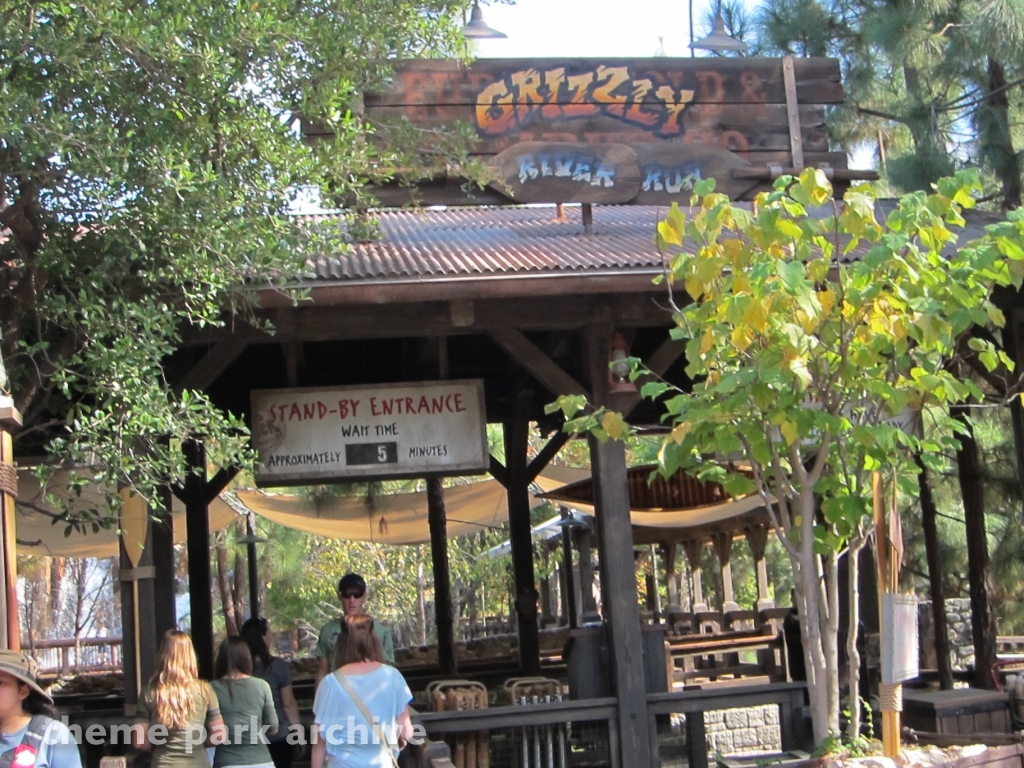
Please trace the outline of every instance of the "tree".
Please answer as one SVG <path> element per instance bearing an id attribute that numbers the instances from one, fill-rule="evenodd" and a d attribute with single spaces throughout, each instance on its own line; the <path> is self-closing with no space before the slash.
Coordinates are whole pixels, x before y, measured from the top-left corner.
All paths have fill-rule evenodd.
<path id="1" fill-rule="evenodd" d="M 254 286 L 282 285 L 306 272 L 305 255 L 321 247 L 337 248 L 340 235 L 300 228 L 290 214 L 302 196 L 331 200 L 359 192 L 367 178 L 385 178 L 393 167 L 415 164 L 400 136 L 446 150 L 452 139 L 395 130 L 384 143 L 372 140 L 384 128 L 363 123 L 354 107 L 363 91 L 383 82 L 395 58 L 457 52 L 463 0 L 332 0 L 294 3 L 283 0 L 237 3 L 186 0 L 170 4 L 101 0 L 85 5 L 46 1 L 29 5 L 0 1 L 0 327 L 10 389 L 26 420 L 17 448 L 104 469 L 96 479 L 131 484 L 151 500 L 153 486 L 184 473 L 178 442 L 192 434 L 203 434 L 219 459 L 244 466 L 252 459 L 243 424 L 213 407 L 201 393 L 175 390 L 164 367 L 185 326 L 220 324 L 251 307 Z M 328 125 L 335 138 L 308 146 L 298 129 L 300 117 Z"/>
<path id="2" fill-rule="evenodd" d="M 688 393 L 656 380 L 643 385 L 643 395 L 663 399 L 671 431 L 662 441 L 659 469 L 667 475 L 681 468 L 704 480 L 720 481 L 730 494 L 759 493 L 793 567 L 816 743 L 839 733 L 839 556 L 863 542 L 871 509 L 871 475 L 881 471 L 906 494 L 917 493 L 915 453 L 922 453 L 927 464 L 945 446 L 956 446 L 947 406 L 980 397 L 976 384 L 956 378 L 947 366 L 960 338 L 976 325 L 1001 325 L 1004 317 L 988 296 L 996 285 L 1019 284 L 1024 273 L 1024 213 L 1016 212 L 978 241 L 956 247 L 953 229 L 965 225 L 960 212 L 979 188 L 976 171 L 941 181 L 932 195 L 908 194 L 883 225 L 876 220 L 873 190 L 865 185 L 852 189 L 838 205 L 823 172 L 812 169 L 778 181 L 773 192 L 759 194 L 750 213 L 711 191 L 714 182 L 699 182 L 689 219 L 675 206 L 657 228 L 660 245 L 678 250 L 686 238 L 695 243 L 694 253 L 682 250 L 668 260 L 666 276 L 673 298 L 677 337 L 687 339 L 688 374 L 695 383 Z M 598 411 L 568 421 L 566 430 L 594 429 L 606 437 L 620 437 L 627 431 L 618 414 Z M 989 341 L 971 340 L 986 366 L 1010 363 Z M 937 427 L 921 435 L 905 428 L 905 412 L 920 412 Z M 584 403 L 566 397 L 560 403 L 573 416 Z M 677 289 L 685 288 L 689 303 L 674 304 Z"/>
<path id="3" fill-rule="evenodd" d="M 1022 157 L 1014 147 L 1023 138 L 1019 129 L 1022 46 L 1024 42 L 1024 11 L 1013 0 L 978 4 L 961 0 L 928 0 L 922 3 L 905 0 L 876 4 L 852 0 L 768 0 L 760 14 L 759 52 L 835 56 L 842 61 L 848 103 L 833 111 L 829 123 L 831 136 L 851 151 L 859 145 L 877 143 L 882 169 L 893 187 L 904 190 L 928 189 L 930 184 L 959 167 L 976 165 L 985 169 L 986 196 L 1001 198 L 1004 210 L 1020 206 Z"/>

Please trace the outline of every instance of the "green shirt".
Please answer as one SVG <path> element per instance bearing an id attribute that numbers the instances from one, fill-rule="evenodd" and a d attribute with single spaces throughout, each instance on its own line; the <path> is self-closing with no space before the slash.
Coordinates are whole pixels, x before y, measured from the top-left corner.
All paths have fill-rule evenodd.
<path id="1" fill-rule="evenodd" d="M 253 676 L 232 680 L 220 679 L 211 683 L 220 703 L 221 714 L 228 729 L 227 744 L 217 746 L 213 766 L 217 768 L 221 766 L 250 765 L 272 762 L 269 750 L 259 737 L 260 728 L 266 724 L 276 729 L 278 721 L 271 688 L 265 680 Z"/>
<path id="2" fill-rule="evenodd" d="M 186 727 L 168 729 L 165 745 L 153 745 L 152 768 L 210 768 L 204 743 L 188 743 L 185 732 L 190 728 L 205 726 L 208 732 L 211 721 L 219 719 L 220 715 L 218 699 L 209 683 L 201 682 L 196 691 Z M 153 706 L 151 693 L 148 689 L 138 699 L 136 713 L 136 723 L 140 723 L 148 727 L 160 724 Z M 193 731 L 189 735 L 192 739 L 196 738 L 197 732 Z"/>
<path id="3" fill-rule="evenodd" d="M 318 640 L 314 655 L 319 658 L 328 658 L 330 669 L 334 668 L 333 662 L 337 640 L 341 632 L 342 617 L 327 622 L 320 631 Z M 383 623 L 375 620 L 374 625 L 374 630 L 381 644 L 385 662 L 393 666 L 395 657 L 393 641 L 389 630 Z"/>

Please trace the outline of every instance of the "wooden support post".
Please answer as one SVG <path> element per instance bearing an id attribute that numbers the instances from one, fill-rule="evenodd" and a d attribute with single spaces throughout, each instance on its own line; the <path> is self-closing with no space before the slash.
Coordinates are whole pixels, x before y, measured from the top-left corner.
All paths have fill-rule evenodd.
<path id="1" fill-rule="evenodd" d="M 765 555 L 769 530 L 766 525 L 754 525 L 747 528 L 745 532 L 747 541 L 750 547 L 755 565 L 758 598 L 756 606 L 758 611 L 773 607 L 774 603 L 769 596 L 768 582 Z"/>
<path id="2" fill-rule="evenodd" d="M 957 453 L 958 472 L 965 516 L 969 577 L 969 585 L 975 653 L 975 671 L 972 683 L 974 687 L 992 689 L 995 685 L 990 671 L 996 659 L 996 619 L 992 602 L 994 587 L 989 561 L 979 455 L 972 427 L 967 418 L 967 407 L 953 406 L 952 413 L 966 428 L 966 433 L 958 435 L 961 446 Z"/>
<path id="3" fill-rule="evenodd" d="M 796 84 L 794 60 L 792 55 L 785 55 L 783 59 L 783 75 L 786 98 L 788 125 L 789 129 L 792 160 L 794 169 L 798 175 L 804 168 L 804 158 Z"/>
<path id="4" fill-rule="evenodd" d="M 191 629 L 192 642 L 197 655 L 199 678 L 212 681 L 214 672 L 213 610 L 211 591 L 211 575 L 207 489 L 207 470 L 204 444 L 194 437 L 183 443 L 188 470 L 184 483 L 184 501 L 186 509 L 186 521 Z"/>
<path id="5" fill-rule="evenodd" d="M 681 611 L 679 599 L 679 575 L 676 569 L 677 546 L 676 542 L 667 542 L 662 545 L 662 549 L 665 566 L 666 582 L 668 602 L 668 606 L 665 612 Z"/>
<path id="6" fill-rule="evenodd" d="M 700 559 L 703 548 L 703 542 L 698 539 L 684 540 L 683 544 L 686 554 L 691 576 L 692 599 L 691 612 L 707 611 L 707 607 L 704 603 L 702 588 L 702 577 Z"/>
<path id="7" fill-rule="evenodd" d="M 575 530 L 574 537 L 576 541 L 579 558 L 580 600 L 581 622 L 585 624 L 595 623 L 601 621 L 594 596 L 594 574 L 591 542 L 592 532 L 589 527 L 583 527 Z"/>
<path id="8" fill-rule="evenodd" d="M 528 485 L 526 475 L 527 467 L 526 456 L 529 425 L 525 417 L 525 396 L 521 393 L 517 404 L 515 420 L 504 423 L 504 440 L 506 456 L 507 487 L 509 516 L 509 537 L 512 550 L 513 572 L 515 591 L 514 602 L 518 631 L 521 672 L 527 675 L 540 674 L 540 660 L 537 605 L 539 597 L 535 582 Z"/>
<path id="9" fill-rule="evenodd" d="M 897 565 L 890 559 L 890 544 L 887 531 L 881 472 L 875 471 L 872 476 L 873 492 L 873 511 L 874 515 L 877 568 L 881 592 L 896 592 Z M 895 689 L 900 688 L 900 684 L 880 683 L 883 752 L 886 757 L 895 758 L 900 754 L 901 737 L 900 712 L 894 704 L 896 700 L 901 700 L 901 692 L 897 697 Z M 879 599 L 879 610 L 883 610 L 884 599 Z M 880 617 L 883 622 L 885 617 Z"/>
<path id="10" fill-rule="evenodd" d="M 569 629 L 577 628 L 578 624 L 577 606 L 576 599 L 573 558 L 572 535 L 573 526 L 562 527 L 561 539 L 563 558 L 562 562 L 563 582 L 563 604 Z"/>
<path id="11" fill-rule="evenodd" d="M 648 766 L 652 764 L 639 612 L 635 579 L 632 528 L 624 442 L 617 440 L 601 441 L 589 434 L 588 443 L 590 451 L 599 544 L 602 602 L 611 666 L 611 678 L 618 701 L 618 724 L 622 765 Z M 602 325 L 593 325 L 586 329 L 584 348 L 591 389 L 597 405 L 605 404 L 607 397 L 608 367 L 608 340 L 612 330 Z"/>
<path id="12" fill-rule="evenodd" d="M 2 593 L 0 597 L 0 648 L 20 651 L 20 621 L 17 591 L 16 526 L 15 522 L 17 490 L 17 474 L 14 464 L 12 432 L 21 426 L 21 416 L 10 397 L 0 395 L 0 540 L 0 572 L 3 578 Z"/>
<path id="13" fill-rule="evenodd" d="M 720 565 L 723 591 L 722 590 L 720 610 L 724 612 L 738 610 L 739 606 L 734 600 L 734 589 L 731 571 L 731 558 L 732 536 L 728 531 L 716 531 L 712 538 L 712 544 Z"/>
<path id="14" fill-rule="evenodd" d="M 623 765 L 647 766 L 651 762 L 639 614 L 635 578 L 630 578 L 634 572 L 632 537 L 624 445 L 621 441 L 609 440 L 603 443 L 592 435 L 588 438 L 595 493 L 596 518 L 599 541 L 602 603 L 607 633 L 613 685 L 618 699 L 619 726 Z"/>
<path id="15" fill-rule="evenodd" d="M 442 482 L 440 478 L 427 478 L 428 521 L 430 533 L 431 554 L 434 580 L 435 608 L 435 617 L 438 639 L 438 658 L 441 675 L 455 675 L 458 670 L 455 649 L 454 623 L 447 539 L 446 515 Z"/>
<path id="16" fill-rule="evenodd" d="M 175 570 L 172 513 L 172 491 L 166 487 L 161 490 L 159 497 L 159 507 L 152 511 L 153 519 L 150 525 L 150 558 L 155 571 L 153 583 L 154 621 L 155 640 L 158 646 L 166 631 L 177 628 L 177 613 L 175 587 Z"/>
<path id="17" fill-rule="evenodd" d="M 260 617 L 260 584 L 258 570 L 258 554 L 256 546 L 256 532 L 255 513 L 250 511 L 246 517 L 246 526 L 247 534 L 246 539 L 250 610 L 250 618 L 256 618 Z"/>
<path id="18" fill-rule="evenodd" d="M 119 574 L 121 583 L 122 631 L 124 653 L 125 701 L 125 714 L 134 714 L 137 698 L 146 682 L 155 671 L 158 641 L 156 630 L 155 569 L 153 561 L 152 528 L 150 521 L 150 511 L 145 501 L 124 488 L 121 492 L 122 497 Z"/>

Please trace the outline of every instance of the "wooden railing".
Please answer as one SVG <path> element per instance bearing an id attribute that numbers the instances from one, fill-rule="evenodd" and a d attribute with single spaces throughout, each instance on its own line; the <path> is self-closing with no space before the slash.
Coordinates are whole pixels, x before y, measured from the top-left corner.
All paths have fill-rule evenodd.
<path id="1" fill-rule="evenodd" d="M 1024 655 L 1024 636 L 997 636 L 996 641 L 996 651 L 997 655 Z"/>
<path id="2" fill-rule="evenodd" d="M 23 651 L 36 661 L 39 674 L 45 676 L 59 675 L 63 677 L 77 674 L 121 671 L 122 667 L 122 637 L 97 637 L 96 638 L 46 639 L 33 640 L 23 646 Z"/>
<path id="3" fill-rule="evenodd" d="M 545 768 L 548 758 L 538 750 L 539 761 L 523 745 L 536 743 L 537 733 L 569 726 L 572 763 L 578 761 L 621 768 L 618 725 L 618 701 L 614 698 L 596 699 L 533 704 L 526 706 L 504 706 L 465 711 L 420 713 L 413 716 L 414 722 L 423 726 L 431 739 L 439 740 L 454 734 L 491 731 L 492 750 L 497 742 L 493 732 L 507 733 L 506 749 L 516 751 L 515 765 L 527 765 L 531 768 Z M 808 737 L 803 716 L 805 683 L 779 683 L 775 684 L 652 694 L 647 695 L 651 747 L 655 767 L 664 759 L 684 757 L 692 768 L 708 768 L 708 741 L 704 725 L 704 712 L 774 705 L 779 709 L 779 733 L 783 752 L 808 747 Z M 685 715 L 686 721 L 679 746 L 662 744 L 663 729 L 658 729 L 673 715 Z M 599 727 L 601 732 L 597 747 L 588 751 L 576 735 L 588 727 Z M 435 768 L 428 760 L 418 761 L 417 752 L 408 754 L 403 765 L 409 768 Z M 554 766 L 561 765 L 556 756 Z"/>

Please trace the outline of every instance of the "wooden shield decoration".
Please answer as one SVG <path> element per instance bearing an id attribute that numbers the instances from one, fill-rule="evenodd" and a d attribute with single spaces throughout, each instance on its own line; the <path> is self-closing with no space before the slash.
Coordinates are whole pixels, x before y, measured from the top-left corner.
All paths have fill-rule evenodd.
<path id="1" fill-rule="evenodd" d="M 635 152 L 628 146 L 621 144 L 585 144 L 569 142 L 521 142 L 493 157 L 489 163 L 498 169 L 503 181 L 492 183 L 490 187 L 520 203 L 573 203 L 620 204 L 632 200 L 639 190 L 640 170 Z"/>
<path id="2" fill-rule="evenodd" d="M 641 174 L 640 190 L 632 203 L 647 205 L 667 205 L 674 201 L 681 203 L 687 201 L 692 191 L 694 181 L 712 178 L 716 181 L 715 191 L 726 194 L 733 200 L 739 199 L 759 183 L 753 180 L 732 178 L 732 169 L 752 167 L 752 164 L 730 151 L 706 145 L 694 144 L 647 143 L 631 145 L 638 158 Z"/>
<path id="3" fill-rule="evenodd" d="M 132 493 L 129 489 L 125 488 L 119 492 L 122 500 L 122 505 L 120 525 L 125 550 L 133 568 L 137 567 L 144 550 L 149 522 L 148 504 L 142 497 Z"/>

